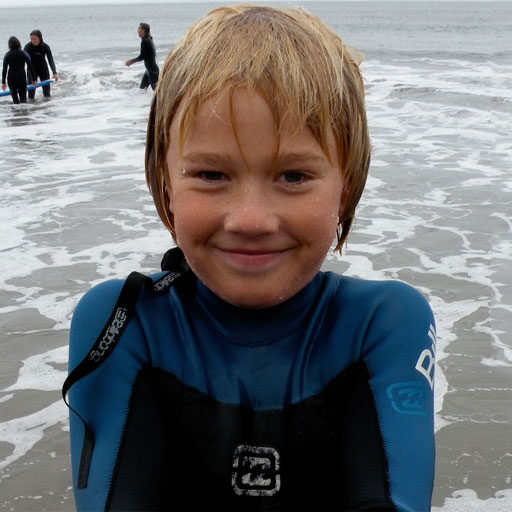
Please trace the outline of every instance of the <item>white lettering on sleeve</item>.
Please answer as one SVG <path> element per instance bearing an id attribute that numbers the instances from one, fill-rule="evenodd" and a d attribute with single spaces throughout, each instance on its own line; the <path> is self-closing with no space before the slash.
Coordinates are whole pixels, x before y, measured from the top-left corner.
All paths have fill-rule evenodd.
<path id="1" fill-rule="evenodd" d="M 431 349 L 424 349 L 421 353 L 415 365 L 415 369 L 426 378 L 432 390 L 434 386 L 435 353 L 436 333 L 433 325 L 430 325 L 428 335 L 432 342 Z"/>

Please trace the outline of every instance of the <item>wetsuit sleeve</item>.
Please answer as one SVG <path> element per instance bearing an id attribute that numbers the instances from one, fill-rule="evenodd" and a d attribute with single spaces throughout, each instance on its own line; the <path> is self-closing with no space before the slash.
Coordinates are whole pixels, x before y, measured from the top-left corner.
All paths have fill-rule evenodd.
<path id="1" fill-rule="evenodd" d="M 145 52 L 147 51 L 146 44 L 145 46 L 146 41 L 143 38 L 141 41 L 141 49 L 140 54 L 136 57 L 131 60 L 134 62 L 138 62 L 143 61 L 145 56 Z"/>
<path id="2" fill-rule="evenodd" d="M 84 426 L 76 414 L 70 412 L 70 430 L 73 479 L 76 507 L 77 511 L 104 510 L 127 414 L 129 400 L 136 377 L 140 369 L 148 360 L 148 355 L 144 336 L 136 314 L 131 319 L 117 345 L 108 357 L 97 369 L 74 384 L 69 393 L 69 404 L 84 418 L 92 432 L 94 439 L 94 445 L 87 485 L 84 489 L 77 489 L 78 471 L 84 436 Z M 110 281 L 95 287 L 86 294 L 78 304 L 73 317 L 70 331 L 69 370 L 74 369 L 90 349 L 114 307 L 123 283 L 122 281 Z"/>
<path id="3" fill-rule="evenodd" d="M 57 74 L 57 72 L 52 53 L 49 45 L 45 43 L 44 42 L 44 47 L 47 59 L 50 66 L 53 74 Z"/>
<path id="4" fill-rule="evenodd" d="M 25 61 L 27 65 L 28 70 L 32 78 L 36 76 L 35 72 L 30 55 L 25 51 L 23 51 L 25 57 Z"/>
<path id="5" fill-rule="evenodd" d="M 3 59 L 2 74 L 2 84 L 5 84 L 6 82 L 7 69 L 8 65 L 7 58 L 7 54 L 5 54 Z"/>
<path id="6" fill-rule="evenodd" d="M 368 369 L 388 471 L 390 499 L 399 512 L 425 512 L 430 511 L 434 472 L 433 385 L 435 346 L 435 329 L 433 315 L 426 301 L 416 290 L 400 282 L 386 283 L 385 292 L 379 300 L 366 336 L 363 357 Z"/>

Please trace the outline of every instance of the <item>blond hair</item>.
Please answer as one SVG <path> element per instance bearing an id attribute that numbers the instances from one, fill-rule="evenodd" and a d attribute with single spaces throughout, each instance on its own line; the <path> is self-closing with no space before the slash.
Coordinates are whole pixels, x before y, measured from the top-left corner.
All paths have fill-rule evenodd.
<path id="1" fill-rule="evenodd" d="M 237 89 L 257 90 L 266 100 L 273 114 L 279 135 L 283 118 L 290 114 L 298 120 L 300 126 L 308 126 L 327 155 L 327 135 L 332 127 L 346 192 L 346 200 L 337 230 L 337 251 L 341 249 L 351 227 L 355 211 L 365 185 L 370 155 L 370 144 L 364 102 L 364 89 L 359 67 L 361 57 L 356 51 L 346 46 L 339 37 L 319 19 L 302 8 L 279 8 L 248 5 L 236 5 L 214 9 L 196 23 L 170 52 L 163 67 L 152 102 L 148 125 L 146 151 L 146 179 L 160 218 L 175 238 L 173 214 L 169 211 L 168 180 L 166 157 L 170 142 L 170 125 L 179 106 L 182 110 L 177 141 L 181 152 L 189 128 L 198 107 L 208 99 L 228 90 L 230 104 Z"/>

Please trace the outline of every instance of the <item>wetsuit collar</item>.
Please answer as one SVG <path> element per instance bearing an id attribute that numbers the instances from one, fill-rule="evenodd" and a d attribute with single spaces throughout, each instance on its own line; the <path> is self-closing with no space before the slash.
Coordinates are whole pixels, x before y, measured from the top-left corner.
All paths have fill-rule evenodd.
<path id="1" fill-rule="evenodd" d="M 261 345 L 273 343 L 287 336 L 303 324 L 315 302 L 314 298 L 320 290 L 323 280 L 323 274 L 319 272 L 308 285 L 301 290 L 294 296 L 283 303 L 272 307 L 259 310 L 244 309 L 229 304 L 210 291 L 203 283 L 198 280 L 194 305 L 203 319 L 228 342 L 245 345 Z"/>

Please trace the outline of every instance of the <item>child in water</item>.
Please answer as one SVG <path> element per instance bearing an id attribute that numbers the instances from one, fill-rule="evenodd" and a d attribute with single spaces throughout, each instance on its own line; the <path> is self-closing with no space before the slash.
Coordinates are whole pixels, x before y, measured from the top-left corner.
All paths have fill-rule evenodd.
<path id="1" fill-rule="evenodd" d="M 9 50 L 4 56 L 3 60 L 1 85 L 4 92 L 6 89 L 6 78 L 11 95 L 13 103 L 17 104 L 22 103 L 26 103 L 27 87 L 27 82 L 25 70 L 26 65 L 29 72 L 33 72 L 33 66 L 29 55 L 21 49 L 21 44 L 18 38 L 11 36 L 8 41 Z M 37 82 L 33 81 L 31 85 L 35 86 Z"/>
<path id="2" fill-rule="evenodd" d="M 434 325 L 431 310 L 421 295 L 405 283 L 369 281 L 318 271 L 332 243 L 339 251 L 347 237 L 365 182 L 371 154 L 358 55 L 318 19 L 304 10 L 239 5 L 215 9 L 194 25 L 167 57 L 152 103 L 147 133 L 146 175 L 159 215 L 179 247 L 165 255 L 163 273 L 155 274 L 134 300 L 133 315 L 120 297 L 127 291 L 123 281 L 109 281 L 91 289 L 78 304 L 71 326 L 70 370 L 98 364 L 93 370 L 80 370 L 69 394 L 71 406 L 80 416 L 71 414 L 71 450 L 77 510 L 319 510 L 420 512 L 430 510 L 434 468 L 433 393 Z"/>

